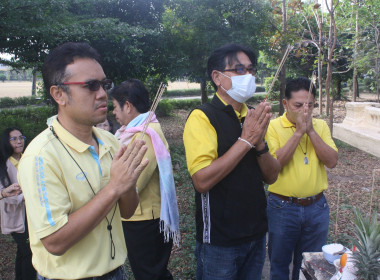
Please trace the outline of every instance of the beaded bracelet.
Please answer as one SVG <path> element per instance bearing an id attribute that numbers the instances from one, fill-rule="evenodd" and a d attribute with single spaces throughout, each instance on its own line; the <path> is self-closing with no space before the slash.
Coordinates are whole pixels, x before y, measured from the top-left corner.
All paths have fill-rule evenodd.
<path id="1" fill-rule="evenodd" d="M 251 144 L 251 143 L 244 139 L 240 137 L 237 139 L 240 140 L 246 143 L 250 146 L 251 149 L 255 148 L 255 146 Z"/>

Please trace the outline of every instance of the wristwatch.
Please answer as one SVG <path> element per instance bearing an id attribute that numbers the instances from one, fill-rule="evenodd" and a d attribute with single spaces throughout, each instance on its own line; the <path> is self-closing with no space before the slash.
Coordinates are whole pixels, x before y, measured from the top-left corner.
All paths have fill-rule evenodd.
<path id="1" fill-rule="evenodd" d="M 265 142 L 264 140 L 265 145 L 264 149 L 260 150 L 261 151 L 255 150 L 256 157 L 259 157 L 264 154 L 270 151 L 269 150 L 266 140 Z"/>

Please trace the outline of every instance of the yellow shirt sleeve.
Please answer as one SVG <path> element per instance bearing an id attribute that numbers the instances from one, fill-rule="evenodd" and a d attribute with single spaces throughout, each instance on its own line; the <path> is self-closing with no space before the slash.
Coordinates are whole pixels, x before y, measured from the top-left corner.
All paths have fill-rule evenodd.
<path id="1" fill-rule="evenodd" d="M 196 109 L 190 115 L 185 125 L 184 131 L 183 138 L 186 154 L 186 158 L 188 169 L 191 176 L 201 169 L 202 169 L 208 166 L 218 157 L 217 148 L 218 148 L 216 131 L 203 111 Z"/>
<path id="2" fill-rule="evenodd" d="M 48 161 L 46 158 L 39 156 L 24 156 L 19 165 L 18 179 L 23 191 L 27 206 L 28 216 L 35 232 L 37 236 L 41 239 L 57 231 L 68 222 L 68 218 L 71 208 L 70 198 L 64 185 L 65 178 L 62 178 L 60 170 L 57 165 Z"/>
<path id="3" fill-rule="evenodd" d="M 321 139 L 329 146 L 337 152 L 338 152 L 338 150 L 331 136 L 331 133 L 327 123 L 325 121 L 321 121 L 322 130 L 320 134 Z"/>

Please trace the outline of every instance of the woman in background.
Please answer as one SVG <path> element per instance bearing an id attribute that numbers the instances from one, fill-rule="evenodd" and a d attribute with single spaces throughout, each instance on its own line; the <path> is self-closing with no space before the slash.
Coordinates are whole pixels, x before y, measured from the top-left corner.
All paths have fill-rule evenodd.
<path id="1" fill-rule="evenodd" d="M 109 119 L 108 116 L 105 121 L 101 123 L 95 125 L 95 127 L 105 130 L 113 134 L 113 127 L 112 123 Z"/>
<path id="2" fill-rule="evenodd" d="M 0 194 L 3 198 L 0 202 L 1 224 L 1 229 L 3 234 L 11 234 L 17 245 L 17 249 L 15 267 L 15 280 L 36 279 L 36 272 L 31 263 L 32 253 L 30 247 L 25 212 L 25 205 L 24 198 L 17 180 L 17 167 L 25 146 L 25 138 L 19 128 L 6 128 L 2 134 L 0 148 L 1 155 L 0 158 Z M 7 195 L 14 189 L 18 190 L 18 194 L 10 197 Z"/>

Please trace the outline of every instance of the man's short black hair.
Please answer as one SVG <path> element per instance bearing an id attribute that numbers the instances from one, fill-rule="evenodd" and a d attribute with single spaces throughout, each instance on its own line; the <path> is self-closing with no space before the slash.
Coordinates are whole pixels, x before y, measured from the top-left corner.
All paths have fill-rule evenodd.
<path id="1" fill-rule="evenodd" d="M 296 92 L 303 89 L 307 91 L 309 91 L 311 82 L 308 78 L 304 77 L 298 77 L 300 78 L 293 79 L 288 81 L 286 85 L 285 94 L 285 99 L 289 100 L 292 96 L 291 95 L 292 92 Z M 312 93 L 315 99 L 316 95 L 316 89 L 313 83 L 312 89 Z"/>
<path id="2" fill-rule="evenodd" d="M 128 101 L 136 108 L 139 113 L 146 113 L 149 109 L 149 93 L 146 88 L 140 80 L 134 79 L 130 79 L 123 82 L 117 86 L 113 88 L 109 94 L 111 98 L 116 100 L 119 104 L 122 109 L 123 109 L 125 102 Z"/>
<path id="3" fill-rule="evenodd" d="M 234 62 L 238 61 L 237 56 L 238 52 L 242 52 L 246 54 L 252 63 L 253 66 L 256 66 L 257 61 L 256 56 L 252 50 L 242 45 L 231 43 L 229 43 L 213 51 L 208 60 L 207 67 L 207 73 L 212 82 L 214 89 L 217 90 L 217 85 L 213 82 L 211 74 L 213 70 L 217 70 L 221 71 L 225 69 L 226 65 L 232 65 Z"/>
<path id="4" fill-rule="evenodd" d="M 88 44 L 84 43 L 69 42 L 61 45 L 52 50 L 46 58 L 43 65 L 42 69 L 42 73 L 44 84 L 46 90 L 48 95 L 50 95 L 50 90 L 51 86 L 56 85 L 63 82 L 66 77 L 66 69 L 67 65 L 73 63 L 75 58 L 88 58 L 96 60 L 100 65 L 100 56 L 98 52 Z M 68 94 L 69 90 L 68 86 L 61 86 Z M 52 102 L 57 106 L 55 100 L 51 97 Z"/>

